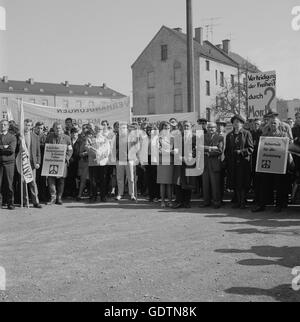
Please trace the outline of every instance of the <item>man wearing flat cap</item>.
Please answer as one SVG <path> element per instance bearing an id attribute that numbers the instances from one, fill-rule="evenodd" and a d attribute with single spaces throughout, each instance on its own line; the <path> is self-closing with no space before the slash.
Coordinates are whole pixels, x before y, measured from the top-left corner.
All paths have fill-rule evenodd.
<path id="1" fill-rule="evenodd" d="M 249 189 L 251 177 L 251 157 L 253 153 L 254 147 L 252 138 L 251 133 L 243 128 L 245 121 L 243 117 L 239 115 L 235 115 L 231 120 L 234 130 L 227 135 L 226 140 L 225 156 L 228 169 L 228 183 L 230 188 L 234 190 L 234 199 L 233 197 L 234 208 L 246 209 L 246 195 Z"/>

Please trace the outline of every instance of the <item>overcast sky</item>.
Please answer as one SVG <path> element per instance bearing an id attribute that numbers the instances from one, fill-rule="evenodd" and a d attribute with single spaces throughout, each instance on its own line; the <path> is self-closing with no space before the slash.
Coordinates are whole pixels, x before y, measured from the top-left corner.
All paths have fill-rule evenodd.
<path id="1" fill-rule="evenodd" d="M 105 82 L 108 86 L 130 96 L 132 90 L 131 65 L 162 25 L 185 28 L 185 0 L 50 0 L 7 0 L 8 20 L 8 31 L 9 75 L 10 79 L 27 79 L 33 76 L 37 81 L 58 82 L 68 80 L 72 83 L 83 84 L 89 82 L 100 85 Z M 221 17 L 216 23 L 214 35 L 214 43 L 218 43 L 225 38 L 232 37 L 232 50 L 248 58 L 264 71 L 278 70 L 278 96 L 285 98 L 300 98 L 300 32 L 293 31 L 291 27 L 292 16 L 291 12 L 293 7 L 300 4 L 300 0 L 208 0 L 194 0 L 194 28 L 208 23 L 202 19 Z"/>

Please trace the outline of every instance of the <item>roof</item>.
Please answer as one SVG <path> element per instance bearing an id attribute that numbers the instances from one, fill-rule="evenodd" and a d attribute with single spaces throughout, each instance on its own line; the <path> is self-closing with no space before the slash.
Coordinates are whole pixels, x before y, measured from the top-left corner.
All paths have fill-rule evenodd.
<path id="1" fill-rule="evenodd" d="M 251 63 L 246 59 L 241 56 L 240 55 L 230 51 L 229 56 L 230 57 L 238 63 L 241 68 L 245 70 L 247 69 L 251 72 L 255 73 L 261 71 L 255 65 Z"/>
<path id="2" fill-rule="evenodd" d="M 209 42 L 208 41 L 204 41 L 202 46 L 198 41 L 194 40 L 194 48 L 198 55 L 213 60 L 226 64 L 231 66 L 238 67 L 238 63 L 230 57 L 224 52 Z M 186 43 L 187 39 L 187 35 L 182 32 L 174 30 L 174 29 L 164 26 L 161 27 L 161 28 L 155 36 L 144 50 L 139 56 L 132 66 L 133 67 L 143 54 L 148 48 L 154 40 L 160 33 L 164 29 L 168 31 L 174 35 L 176 37 L 182 41 Z"/>
<path id="3" fill-rule="evenodd" d="M 83 96 L 90 97 L 117 98 L 122 98 L 126 96 L 109 88 L 105 86 L 91 86 L 90 84 L 86 85 L 74 85 L 63 83 L 58 84 L 52 83 L 47 83 L 35 82 L 31 84 L 29 81 L 21 81 L 9 80 L 6 82 L 0 79 L 0 92 L 8 92 L 15 93 L 36 95 L 65 96 Z"/>

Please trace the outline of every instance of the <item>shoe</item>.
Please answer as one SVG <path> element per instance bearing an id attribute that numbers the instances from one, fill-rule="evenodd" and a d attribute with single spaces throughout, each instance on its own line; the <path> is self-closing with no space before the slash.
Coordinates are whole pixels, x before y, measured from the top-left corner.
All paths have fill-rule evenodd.
<path id="1" fill-rule="evenodd" d="M 180 203 L 176 202 L 173 206 L 173 207 L 171 208 L 176 209 L 182 208 L 183 205 Z"/>
<path id="2" fill-rule="evenodd" d="M 265 207 L 261 206 L 258 206 L 256 207 L 251 210 L 253 212 L 251 213 L 255 213 L 264 212 L 265 211 Z"/>
<path id="3" fill-rule="evenodd" d="M 56 205 L 62 206 L 63 204 L 62 200 L 60 199 L 59 198 L 56 202 Z"/>
<path id="4" fill-rule="evenodd" d="M 159 199 L 158 198 L 154 198 L 153 202 L 156 203 L 160 202 L 159 201 Z"/>
<path id="5" fill-rule="evenodd" d="M 15 210 L 15 206 L 13 205 L 8 205 L 7 209 L 10 210 Z"/>
<path id="6" fill-rule="evenodd" d="M 115 199 L 115 200 L 119 201 L 123 198 L 122 197 L 118 195 Z"/>
<path id="7" fill-rule="evenodd" d="M 216 210 L 221 208 L 221 204 L 217 203 L 213 205 L 213 208 L 216 209 Z"/>
<path id="8" fill-rule="evenodd" d="M 42 205 L 40 204 L 35 204 L 33 207 L 37 209 L 42 209 Z"/>
<path id="9" fill-rule="evenodd" d="M 200 208 L 207 208 L 211 206 L 211 204 L 207 203 L 203 203 L 205 204 L 200 205 Z"/>
<path id="10" fill-rule="evenodd" d="M 56 202 L 56 198 L 54 197 L 55 198 L 51 198 L 51 200 L 46 204 L 50 206 L 51 206 L 55 204 Z"/>
<path id="11" fill-rule="evenodd" d="M 165 202 L 161 202 L 161 208 L 165 209 L 166 207 L 166 203 Z"/>
<path id="12" fill-rule="evenodd" d="M 138 199 L 134 196 L 132 196 L 131 198 L 131 202 L 132 201 L 136 202 L 137 200 Z"/>

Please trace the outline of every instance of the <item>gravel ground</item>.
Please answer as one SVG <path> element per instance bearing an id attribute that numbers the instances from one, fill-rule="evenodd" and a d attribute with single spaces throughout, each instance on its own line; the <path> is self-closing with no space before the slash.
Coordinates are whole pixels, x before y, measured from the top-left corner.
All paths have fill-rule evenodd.
<path id="1" fill-rule="evenodd" d="M 68 203 L 62 207 L 56 206 L 10 212 L 0 209 L 0 266 L 5 267 L 7 278 L 6 291 L 0 292 L 0 301 L 144 301 L 149 302 L 174 301 L 300 301 L 300 293 L 292 290 L 292 269 L 300 264 L 300 215 L 299 208 L 289 209 L 286 213 L 276 214 L 271 211 L 261 214 L 253 214 L 249 211 L 233 210 L 228 206 L 218 211 L 198 208 L 196 203 L 191 210 L 162 210 L 158 206 L 141 201 L 137 205 L 124 201 L 119 204 L 115 203 L 100 204 Z"/>

